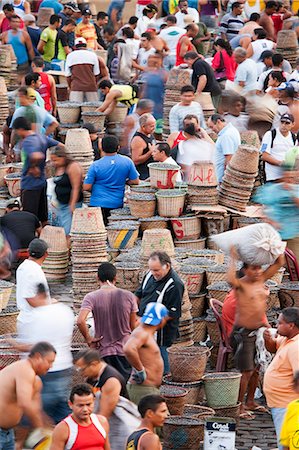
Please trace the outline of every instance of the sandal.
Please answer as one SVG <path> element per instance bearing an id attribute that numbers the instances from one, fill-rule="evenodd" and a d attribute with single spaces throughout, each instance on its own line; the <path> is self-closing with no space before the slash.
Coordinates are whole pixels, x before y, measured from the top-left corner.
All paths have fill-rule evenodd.
<path id="1" fill-rule="evenodd" d="M 253 420 L 255 419 L 255 415 L 250 411 L 246 411 L 242 413 L 241 413 L 239 417 L 241 418 L 239 419 L 249 420 Z"/>

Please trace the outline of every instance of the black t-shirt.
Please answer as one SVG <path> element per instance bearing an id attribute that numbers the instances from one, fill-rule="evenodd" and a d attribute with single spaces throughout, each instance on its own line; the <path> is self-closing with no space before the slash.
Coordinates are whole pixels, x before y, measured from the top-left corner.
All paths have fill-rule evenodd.
<path id="1" fill-rule="evenodd" d="M 99 378 L 99 379 L 95 380 L 87 379 L 87 383 L 91 384 L 92 386 L 101 390 L 101 389 L 109 378 L 115 378 L 120 382 L 121 386 L 121 390 L 120 395 L 126 398 L 129 398 L 126 387 L 126 383 L 124 377 L 113 367 L 109 365 L 106 366 L 106 367 Z"/>
<path id="2" fill-rule="evenodd" d="M 173 281 L 167 288 L 163 297 L 162 304 L 169 310 L 169 316 L 172 319 L 167 322 L 163 329 L 158 331 L 157 342 L 159 346 L 170 346 L 178 336 L 179 319 L 181 315 L 181 306 L 184 289 L 184 284 L 175 271 L 172 268 L 165 277 L 160 280 L 157 280 L 151 275 L 143 289 L 143 286 L 146 275 L 135 294 L 140 300 L 138 316 L 142 316 L 148 303 L 157 301 L 159 296 L 167 282 L 168 282 L 171 277 Z"/>
<path id="3" fill-rule="evenodd" d="M 221 89 L 215 77 L 214 72 L 210 65 L 206 61 L 199 59 L 197 59 L 192 66 L 193 71 L 192 76 L 192 84 L 196 91 L 198 83 L 198 78 L 203 75 L 206 75 L 207 79 L 207 82 L 203 92 L 210 92 L 214 96 L 221 95 Z"/>
<path id="4" fill-rule="evenodd" d="M 55 44 L 55 48 L 54 59 L 57 59 L 58 57 L 59 48 L 58 46 L 60 40 L 62 47 L 64 47 L 69 46 L 69 42 L 68 33 L 65 32 L 61 29 L 60 28 L 57 32 L 57 34 Z"/>
<path id="5" fill-rule="evenodd" d="M 106 51 L 107 47 L 102 35 L 102 28 L 100 27 L 96 24 L 94 24 L 95 30 L 96 30 L 97 38 L 97 42 L 101 45 Z"/>
<path id="6" fill-rule="evenodd" d="M 35 234 L 36 229 L 41 226 L 38 218 L 33 214 L 29 212 L 25 211 L 13 211 L 6 214 L 0 218 L 0 222 L 2 231 L 11 245 L 13 249 L 24 249 L 28 248 L 30 242 L 36 237 Z"/>

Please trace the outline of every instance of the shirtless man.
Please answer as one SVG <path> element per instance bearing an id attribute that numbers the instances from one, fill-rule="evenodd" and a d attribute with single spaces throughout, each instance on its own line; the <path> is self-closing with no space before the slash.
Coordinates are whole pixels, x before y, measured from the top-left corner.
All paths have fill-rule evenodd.
<path id="1" fill-rule="evenodd" d="M 145 450 L 163 450 L 158 435 L 154 431 L 155 428 L 162 427 L 166 418 L 168 415 L 168 409 L 164 398 L 158 395 L 147 395 L 141 399 L 138 405 L 138 410 L 142 418 L 139 428 L 128 437 L 126 450 L 136 450 L 140 449 Z"/>
<path id="2" fill-rule="evenodd" d="M 13 428 L 19 424 L 23 415 L 30 420 L 33 428 L 41 428 L 45 426 L 40 395 L 42 387 L 42 383 L 40 377 L 46 374 L 51 367 L 55 359 L 56 351 L 52 345 L 46 342 L 40 342 L 33 346 L 27 358 L 9 365 L 0 371 L 0 450 L 14 450 L 15 446 L 14 433 Z"/>
<path id="3" fill-rule="evenodd" d="M 259 26 L 265 30 L 267 34 L 267 38 L 275 42 L 275 30 L 274 23 L 271 16 L 277 11 L 277 2 L 273 0 L 270 0 L 265 3 L 265 9 L 263 13 L 261 15 L 259 22 Z"/>
<path id="4" fill-rule="evenodd" d="M 266 301 L 269 295 L 269 290 L 265 285 L 265 281 L 271 278 L 280 268 L 284 263 L 284 256 L 280 255 L 273 265 L 269 266 L 264 272 L 260 266 L 244 264 L 243 268 L 245 275 L 242 279 L 236 278 L 236 261 L 238 257 L 236 249 L 232 246 L 231 253 L 231 264 L 228 271 L 228 281 L 235 290 L 237 299 L 236 308 L 236 313 L 234 327 L 231 336 L 232 346 L 235 353 L 235 364 L 242 374 L 239 395 L 239 400 L 242 404 L 240 410 L 240 417 L 253 420 L 254 416 L 249 410 L 258 410 L 259 405 L 253 402 L 244 404 L 244 398 L 248 388 L 248 383 L 252 376 L 256 376 L 255 355 L 255 346 L 256 336 L 255 331 L 264 326 L 269 327 L 266 315 Z"/>
<path id="5" fill-rule="evenodd" d="M 145 396 L 151 394 L 159 395 L 159 389 L 162 382 L 163 370 L 164 366 L 160 351 L 155 339 L 156 332 L 166 324 L 168 312 L 167 308 L 161 303 L 152 302 L 147 304 L 145 311 L 141 319 L 140 324 L 132 333 L 124 348 L 124 353 L 133 369 L 129 380 L 127 384 L 128 393 L 131 401 L 138 405 L 140 400 Z"/>
<path id="6" fill-rule="evenodd" d="M 69 405 L 73 413 L 67 417 L 56 426 L 53 433 L 50 450 L 66 450 L 64 449 L 74 450 L 87 449 L 110 450 L 110 445 L 108 436 L 109 430 L 109 424 L 105 417 L 92 413 L 94 406 L 94 395 L 91 387 L 87 384 L 78 384 L 71 390 Z"/>

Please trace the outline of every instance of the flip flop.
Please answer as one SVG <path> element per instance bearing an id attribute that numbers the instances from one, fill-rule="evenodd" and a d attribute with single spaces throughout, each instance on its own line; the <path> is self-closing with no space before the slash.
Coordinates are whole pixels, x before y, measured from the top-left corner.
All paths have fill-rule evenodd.
<path id="1" fill-rule="evenodd" d="M 264 406 L 260 405 L 257 406 L 253 408 L 250 408 L 250 412 L 251 411 L 259 413 L 264 413 L 271 414 L 269 410 Z"/>
<path id="2" fill-rule="evenodd" d="M 255 419 L 255 415 L 250 411 L 246 411 L 242 413 L 241 413 L 239 417 L 241 418 L 239 419 L 249 420 L 253 420 Z"/>

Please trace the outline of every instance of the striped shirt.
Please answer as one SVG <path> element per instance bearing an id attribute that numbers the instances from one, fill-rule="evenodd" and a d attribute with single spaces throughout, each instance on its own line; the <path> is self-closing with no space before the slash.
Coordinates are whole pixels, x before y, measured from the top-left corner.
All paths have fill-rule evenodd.
<path id="1" fill-rule="evenodd" d="M 244 21 L 241 15 L 237 16 L 236 16 L 231 13 L 227 13 L 229 14 L 224 15 L 220 24 L 220 32 L 225 34 L 227 35 L 227 39 L 230 40 L 236 36 L 237 34 L 238 36 L 239 31 L 244 25 Z"/>
<path id="2" fill-rule="evenodd" d="M 81 23 L 77 25 L 75 32 L 76 38 L 81 37 L 85 38 L 87 43 L 87 48 L 90 49 L 95 50 L 96 48 L 97 36 L 96 31 L 94 25 L 90 23 L 84 25 L 81 21 Z"/>

